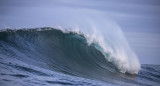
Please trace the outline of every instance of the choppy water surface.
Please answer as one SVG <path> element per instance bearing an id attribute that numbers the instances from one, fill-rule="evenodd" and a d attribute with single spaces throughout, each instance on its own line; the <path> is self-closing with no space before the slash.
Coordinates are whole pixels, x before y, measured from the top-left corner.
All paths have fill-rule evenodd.
<path id="1" fill-rule="evenodd" d="M 138 85 L 145 85 L 143 86 L 151 85 L 158 86 L 160 83 L 160 65 L 141 65 L 141 71 L 136 63 L 134 67 L 133 67 L 129 60 L 124 60 L 130 62 L 122 64 L 123 60 L 119 60 L 115 57 L 117 53 L 112 53 L 104 49 L 102 45 L 101 45 L 103 41 L 97 41 L 95 38 L 93 42 L 92 36 L 90 36 L 85 33 L 72 31 L 62 30 L 47 27 L 45 28 L 37 28 L 12 30 L 10 29 L 1 30 L 0 33 L 0 82 L 1 86 L 22 86 L 22 85 L 26 86 L 30 85 L 31 86 L 66 85 L 82 85 L 86 86 L 91 85 L 97 86 L 98 85 L 102 86 L 105 85 L 124 85 L 128 86 L 133 85 L 133 86 Z M 115 47 L 111 47 L 110 50 Z"/>

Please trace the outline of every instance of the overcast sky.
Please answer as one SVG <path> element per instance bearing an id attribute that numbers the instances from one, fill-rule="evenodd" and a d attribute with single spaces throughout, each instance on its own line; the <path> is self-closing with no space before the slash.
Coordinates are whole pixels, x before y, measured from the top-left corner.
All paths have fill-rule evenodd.
<path id="1" fill-rule="evenodd" d="M 0 28 L 3 29 L 8 27 L 13 28 L 19 28 L 40 27 L 46 27 L 44 26 L 51 27 L 57 25 L 68 23 L 67 20 L 73 19 L 77 19 L 78 20 L 85 17 L 81 15 L 94 16 L 100 16 L 107 20 L 107 19 L 111 19 L 117 23 L 120 26 L 124 33 L 131 47 L 135 52 L 139 58 L 141 64 L 160 64 L 160 10 L 160 0 L 0 0 Z"/>

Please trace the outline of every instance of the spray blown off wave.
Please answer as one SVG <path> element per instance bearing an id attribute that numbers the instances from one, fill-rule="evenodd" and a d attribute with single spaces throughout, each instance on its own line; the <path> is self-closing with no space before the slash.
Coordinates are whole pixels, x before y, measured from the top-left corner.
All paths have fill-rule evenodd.
<path id="1" fill-rule="evenodd" d="M 37 58 L 40 62 L 42 62 L 49 65 L 47 66 L 52 66 L 53 69 L 61 71 L 70 74 L 75 75 L 80 74 L 91 73 L 90 69 L 93 69 L 97 71 L 103 70 L 114 73 L 118 72 L 134 74 L 137 74 L 140 68 L 137 58 L 127 57 L 128 56 L 124 50 L 120 50 L 116 48 L 116 52 L 113 52 L 115 49 L 111 49 L 115 47 L 109 46 L 107 45 L 102 37 L 97 38 L 93 33 L 93 35 L 89 35 L 78 31 L 69 31 L 59 30 L 52 28 L 36 28 L 34 29 L 27 29 L 13 30 L 9 30 L 1 31 L 0 34 L 1 47 L 11 49 L 8 51 L 15 53 L 18 57 L 22 57 L 18 55 L 23 55 L 22 61 L 23 60 L 28 61 L 28 62 L 33 61 L 31 64 L 43 65 L 36 62 Z M 31 57 L 29 58 L 24 58 L 24 57 Z M 134 56 L 134 53 L 133 55 L 130 56 Z M 133 53 L 128 53 L 131 54 Z"/>

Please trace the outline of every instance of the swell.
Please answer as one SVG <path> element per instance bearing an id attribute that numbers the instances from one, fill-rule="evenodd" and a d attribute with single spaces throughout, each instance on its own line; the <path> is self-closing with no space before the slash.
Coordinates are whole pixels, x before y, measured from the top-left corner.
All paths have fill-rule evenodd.
<path id="1" fill-rule="evenodd" d="M 8 29 L 9 30 L 0 31 L 0 45 L 1 55 L 7 55 L 7 56 L 12 58 L 16 58 L 30 64 L 49 69 L 50 70 L 59 71 L 68 74 L 82 77 L 98 79 L 106 80 L 106 76 L 109 79 L 116 77 L 116 79 L 118 79 L 122 78 L 122 76 L 128 76 L 128 74 L 121 74 L 120 71 L 114 63 L 110 62 L 106 59 L 106 56 L 109 56 L 110 53 L 105 53 L 105 57 L 104 54 L 103 49 L 98 44 L 94 43 L 88 44 L 87 39 L 83 33 L 78 34 L 74 32 L 68 31 L 64 31 L 52 28 L 48 28 L 44 27 L 46 28 L 23 29 L 14 30 Z"/>

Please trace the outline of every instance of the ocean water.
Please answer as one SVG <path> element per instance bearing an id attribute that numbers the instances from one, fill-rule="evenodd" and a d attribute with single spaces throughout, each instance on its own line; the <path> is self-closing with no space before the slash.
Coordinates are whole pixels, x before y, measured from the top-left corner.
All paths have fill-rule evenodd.
<path id="1" fill-rule="evenodd" d="M 134 52 L 130 49 L 122 35 L 121 31 L 117 31 L 112 30 L 107 34 L 103 35 L 95 33 L 90 34 L 87 32 L 82 31 L 77 28 L 73 30 L 69 29 L 65 29 L 46 27 L 41 28 L 33 28 L 11 29 L 2 29 L 0 32 L 0 86 L 53 86 L 57 85 L 80 86 L 137 86 L 160 86 L 160 66 L 158 65 L 140 64 Z"/>

